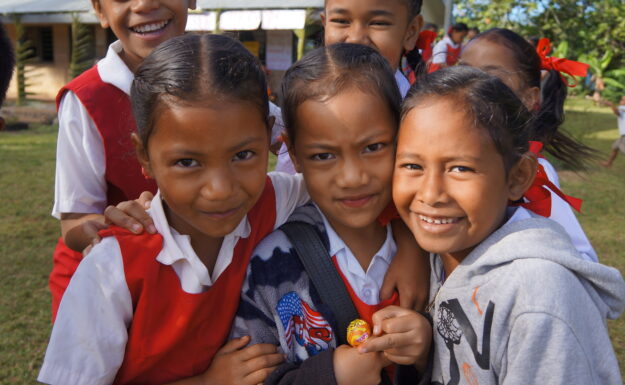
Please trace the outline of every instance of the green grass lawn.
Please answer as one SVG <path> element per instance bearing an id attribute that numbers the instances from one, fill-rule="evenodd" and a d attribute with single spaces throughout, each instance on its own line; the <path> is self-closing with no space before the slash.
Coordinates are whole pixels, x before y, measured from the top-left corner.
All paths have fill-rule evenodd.
<path id="1" fill-rule="evenodd" d="M 55 127 L 39 126 L 24 132 L 0 132 L 0 227 L 0 256 L 2 260 L 3 272 L 0 279 L 0 384 L 34 384 L 43 357 L 50 330 L 50 297 L 47 285 L 47 278 L 52 265 L 52 254 L 59 232 L 58 222 L 49 215 L 52 206 L 56 133 Z M 565 193 L 585 199 L 580 220 L 603 262 L 625 272 L 625 206 L 622 201 L 625 194 L 625 155 L 620 155 L 612 169 L 606 170 L 597 166 L 588 173 L 578 175 L 570 171 L 561 171 L 561 181 Z M 607 108 L 595 108 L 585 100 L 571 100 L 568 104 L 566 129 L 606 155 L 617 136 L 616 119 Z M 609 322 L 613 343 L 621 364 L 621 371 L 625 374 L 625 319 Z"/>

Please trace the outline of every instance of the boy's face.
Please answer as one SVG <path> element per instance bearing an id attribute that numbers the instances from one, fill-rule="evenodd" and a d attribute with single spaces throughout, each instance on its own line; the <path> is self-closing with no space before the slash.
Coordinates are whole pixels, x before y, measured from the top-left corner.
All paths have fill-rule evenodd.
<path id="1" fill-rule="evenodd" d="M 420 15 L 408 21 L 409 10 L 403 1 L 397 0 L 326 0 L 325 11 L 321 15 L 325 30 L 324 36 L 326 45 L 345 42 L 367 45 L 379 51 L 388 61 L 393 69 L 397 69 L 403 52 L 412 50 L 415 46 L 416 40 L 421 27 L 422 19 Z"/>
<path id="2" fill-rule="evenodd" d="M 186 25 L 188 8 L 195 8 L 196 0 L 92 0 L 92 4 L 103 28 L 111 28 L 113 32 L 121 42 L 123 47 L 122 58 L 133 73 L 146 56 L 161 43 L 173 37 L 184 34 Z"/>
<path id="3" fill-rule="evenodd" d="M 621 100 L 620 98 L 620 103 L 618 104 L 622 105 L 625 105 L 625 96 L 622 96 Z"/>
<path id="4" fill-rule="evenodd" d="M 290 148 L 292 158 L 297 170 L 302 173 L 311 198 L 319 207 L 337 233 L 342 234 L 346 231 L 379 226 L 376 220 L 391 199 L 391 184 L 394 156 L 395 122 L 388 108 L 380 98 L 357 90 L 347 90 L 325 101 L 306 100 L 297 110 L 297 134 L 295 142 Z"/>

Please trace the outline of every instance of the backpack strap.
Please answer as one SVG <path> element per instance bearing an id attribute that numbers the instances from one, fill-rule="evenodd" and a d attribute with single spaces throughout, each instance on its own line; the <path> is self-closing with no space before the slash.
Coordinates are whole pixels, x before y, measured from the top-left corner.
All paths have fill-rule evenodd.
<path id="1" fill-rule="evenodd" d="M 314 286 L 324 303 L 328 305 L 336 317 L 339 331 L 336 336 L 339 345 L 347 344 L 347 329 L 351 321 L 360 317 L 348 293 L 344 283 L 331 260 L 331 256 L 313 225 L 302 221 L 294 221 L 283 224 L 280 228 L 290 241 Z M 393 384 L 383 369 L 381 374 L 382 378 L 381 385 L 388 385 Z"/>
<path id="2" fill-rule="evenodd" d="M 347 291 L 343 282 L 331 260 L 327 249 L 314 227 L 308 223 L 300 221 L 294 221 L 283 224 L 280 228 L 289 239 L 313 284 L 324 303 L 328 305 L 336 317 L 338 330 L 337 337 L 339 344 L 347 344 L 346 335 L 350 321 L 360 317 Z"/>

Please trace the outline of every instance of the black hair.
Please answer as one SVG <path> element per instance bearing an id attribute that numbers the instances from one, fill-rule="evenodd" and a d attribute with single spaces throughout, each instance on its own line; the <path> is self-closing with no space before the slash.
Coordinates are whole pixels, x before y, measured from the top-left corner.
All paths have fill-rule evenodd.
<path id="1" fill-rule="evenodd" d="M 258 60 L 239 42 L 229 37 L 211 34 L 188 34 L 173 38 L 161 44 L 145 59 L 136 72 L 131 91 L 131 100 L 139 136 L 146 148 L 153 130 L 154 122 L 160 108 L 169 105 L 202 104 L 208 99 L 220 101 L 247 101 L 257 106 L 264 120 L 268 122 L 269 108 L 265 75 Z"/>
<path id="2" fill-rule="evenodd" d="M 479 28 L 475 27 L 471 27 L 467 30 L 470 32 L 475 32 L 477 34 L 481 33 L 480 32 Z"/>
<path id="3" fill-rule="evenodd" d="M 2 23 L 0 21 L 0 107 L 4 101 L 6 94 L 8 88 L 12 77 L 15 64 L 15 53 L 11 42 Z"/>
<path id="4" fill-rule="evenodd" d="M 483 39 L 505 46 L 510 52 L 517 67 L 515 71 L 528 88 L 537 87 L 541 90 L 541 98 L 540 107 L 536 114 L 533 140 L 542 142 L 547 152 L 564 162 L 570 167 L 577 169 L 585 169 L 587 160 L 597 157 L 597 151 L 577 141 L 558 128 L 563 124 L 565 118 L 564 109 L 564 103 L 567 96 L 567 87 L 561 77 L 560 73 L 554 70 L 550 70 L 546 78 L 541 82 L 541 60 L 532 44 L 516 33 L 507 29 L 494 28 L 477 35 L 472 41 Z"/>
<path id="5" fill-rule="evenodd" d="M 457 22 L 459 23 L 456 23 L 450 27 L 450 33 L 451 31 L 462 32 L 468 32 L 469 30 L 467 24 L 461 22 Z"/>
<path id="6" fill-rule="evenodd" d="M 354 87 L 361 91 L 381 98 L 384 102 L 395 119 L 395 127 L 399 122 L 401 96 L 390 65 L 385 58 L 374 49 L 368 46 L 346 43 L 339 43 L 313 50 L 290 68 L 286 73 L 282 82 L 283 105 L 282 113 L 288 136 L 291 144 L 295 141 L 297 129 L 297 110 L 306 100 L 324 101 L 332 98 L 341 92 Z"/>
<path id="7" fill-rule="evenodd" d="M 507 173 L 528 150 L 531 135 L 533 117 L 515 93 L 499 79 L 476 68 L 465 66 L 454 66 L 437 71 L 421 78 L 411 89 L 405 100 L 402 112 L 402 121 L 410 111 L 424 102 L 436 98 L 452 103 L 458 108 L 463 109 L 467 116 L 472 122 L 474 128 L 485 130 L 493 141 L 497 150 L 503 158 L 505 169 Z"/>
<path id="8" fill-rule="evenodd" d="M 415 17 L 421 13 L 422 6 L 423 0 L 401 0 L 408 8 L 409 11 L 408 16 L 409 16 L 408 20 L 411 21 Z"/>

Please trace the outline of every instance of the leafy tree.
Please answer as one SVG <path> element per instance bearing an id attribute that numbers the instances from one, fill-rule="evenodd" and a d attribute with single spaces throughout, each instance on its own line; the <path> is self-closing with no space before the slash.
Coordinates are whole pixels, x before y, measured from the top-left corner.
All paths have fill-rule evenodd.
<path id="1" fill-rule="evenodd" d="M 70 60 L 69 73 L 71 78 L 75 78 L 83 72 L 92 66 L 94 57 L 93 40 L 92 32 L 85 24 L 81 23 L 79 16 L 76 13 L 72 14 L 71 37 L 71 47 L 72 47 Z"/>
<path id="2" fill-rule="evenodd" d="M 27 38 L 23 24 L 22 24 L 20 15 L 14 14 L 12 17 L 16 31 L 16 41 L 15 45 L 16 63 L 15 68 L 16 72 L 17 90 L 17 105 L 21 106 L 26 104 L 28 96 L 32 95 L 32 93 L 27 91 L 27 89 L 30 84 L 28 81 L 28 74 L 30 70 L 27 66 L 32 61 L 35 51 L 33 43 L 29 40 Z"/>

